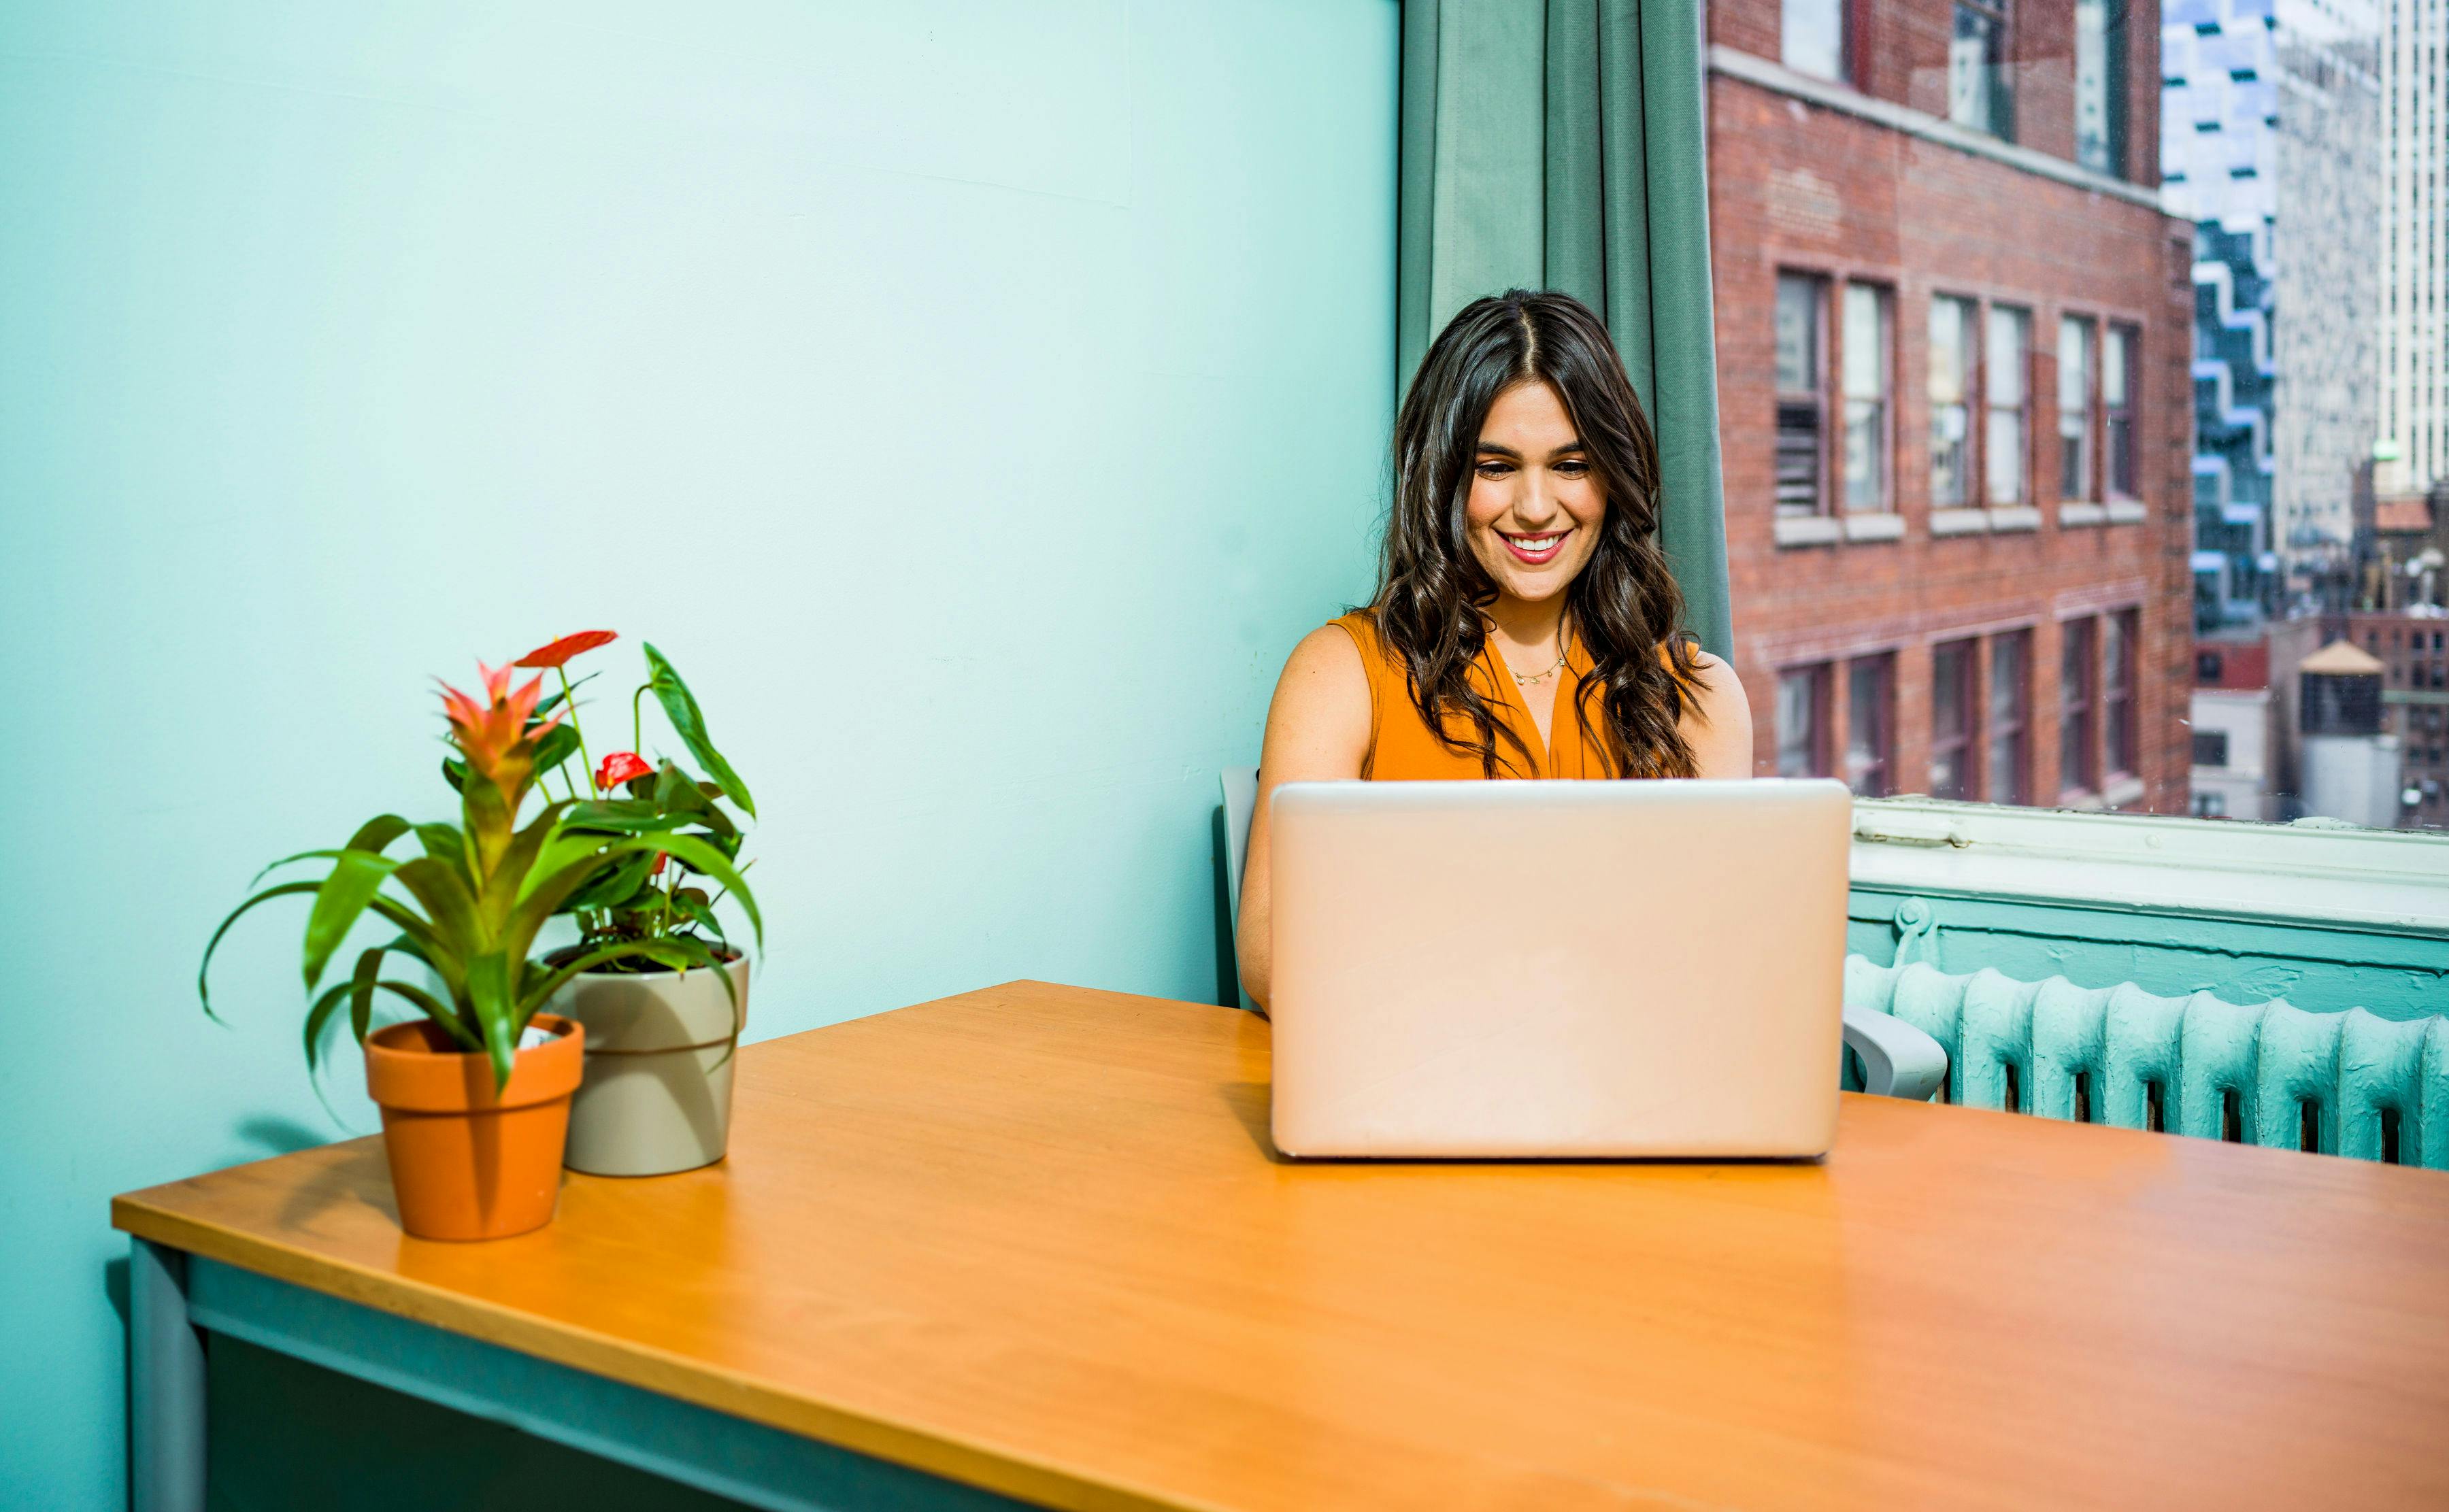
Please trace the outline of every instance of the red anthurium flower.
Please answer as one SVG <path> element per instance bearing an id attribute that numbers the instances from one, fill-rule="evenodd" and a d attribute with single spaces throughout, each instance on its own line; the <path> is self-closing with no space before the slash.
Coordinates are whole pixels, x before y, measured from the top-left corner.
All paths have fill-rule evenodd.
<path id="1" fill-rule="evenodd" d="M 617 640 L 617 633 L 606 630 L 588 630 L 563 637 L 529 653 L 513 664 L 520 668 L 558 668 L 576 656 Z"/>
<path id="2" fill-rule="evenodd" d="M 510 788 L 524 792 L 525 771 L 513 775 L 501 772 L 507 757 L 524 741 L 530 741 L 557 723 L 562 714 L 558 710 L 531 732 L 525 729 L 541 697 L 541 677 L 530 679 L 523 688 L 511 688 L 511 667 L 494 668 L 479 663 L 487 695 L 483 703 L 444 683 L 442 694 L 454 738 L 475 773 L 498 782 L 500 775 L 515 775 Z"/>
<path id="3" fill-rule="evenodd" d="M 649 876 L 658 875 L 664 870 L 668 858 L 667 852 L 659 852 L 648 872 Z"/>
<path id="4" fill-rule="evenodd" d="M 623 751 L 608 754 L 600 764 L 594 777 L 595 785 L 599 791 L 607 791 L 616 785 L 654 774 L 655 768 L 634 753 Z"/>

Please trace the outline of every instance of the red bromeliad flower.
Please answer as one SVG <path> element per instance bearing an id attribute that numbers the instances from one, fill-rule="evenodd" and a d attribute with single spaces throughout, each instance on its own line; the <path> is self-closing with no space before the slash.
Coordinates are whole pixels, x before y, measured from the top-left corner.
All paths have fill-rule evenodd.
<path id="1" fill-rule="evenodd" d="M 526 728 L 541 697 L 541 677 L 530 679 L 523 688 L 511 688 L 511 667 L 492 668 L 479 661 L 488 699 L 483 704 L 445 683 L 441 691 L 454 737 L 473 772 L 498 784 L 525 791 L 524 774 L 504 773 L 505 761 L 521 743 L 539 737 L 560 720 L 563 711 L 556 711 L 531 731 Z M 498 782 L 501 775 L 514 775 L 519 779 L 508 785 Z"/>
<path id="2" fill-rule="evenodd" d="M 588 630 L 563 637 L 532 651 L 513 663 L 518 668 L 560 668 L 576 656 L 617 640 L 617 633 L 606 630 Z"/>
<path id="3" fill-rule="evenodd" d="M 656 769 L 634 753 L 620 750 L 607 755 L 600 764 L 593 778 L 598 791 L 607 791 L 619 784 L 652 775 Z"/>

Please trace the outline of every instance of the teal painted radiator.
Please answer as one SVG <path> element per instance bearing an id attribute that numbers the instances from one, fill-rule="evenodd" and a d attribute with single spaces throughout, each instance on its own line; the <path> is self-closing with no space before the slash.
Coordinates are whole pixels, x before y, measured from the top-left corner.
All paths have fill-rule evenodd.
<path id="1" fill-rule="evenodd" d="M 1892 1014 L 1934 1037 L 1949 1055 L 1944 1099 L 1971 1105 L 2449 1170 L 2449 1018 L 2435 1015 L 2392 1022 L 2362 1009 L 2312 1014 L 2277 1000 L 2248 1006 L 2227 1003 L 2206 991 L 2176 998 L 2156 996 L 2131 983 L 2085 989 L 2061 977 L 2027 983 L 1988 968 L 1970 974 L 1944 973 L 1922 962 L 1884 967 L 1856 953 L 1845 960 L 1844 1004 Z"/>

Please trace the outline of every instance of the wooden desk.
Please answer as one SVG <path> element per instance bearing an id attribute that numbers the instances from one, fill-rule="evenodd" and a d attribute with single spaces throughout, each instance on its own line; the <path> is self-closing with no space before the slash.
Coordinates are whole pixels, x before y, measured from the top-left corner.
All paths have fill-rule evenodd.
<path id="1" fill-rule="evenodd" d="M 1077 1508 L 2205 1506 L 2449 1506 L 2449 1176 L 1944 1106 L 1848 1097 L 1836 1152 L 1822 1165 L 1291 1165 L 1269 1155 L 1267 1024 L 1231 1010 L 1024 982 L 760 1044 L 744 1050 L 732 1158 L 723 1167 L 645 1182 L 569 1177 L 555 1225 L 529 1237 L 470 1247 L 406 1240 L 394 1224 L 378 1143 L 357 1139 L 120 1197 L 114 1221 L 138 1237 L 139 1421 L 157 1437 L 193 1431 L 177 1337 L 216 1327 L 774 1507 L 850 1505 L 878 1486 L 979 1506 L 973 1487 Z"/>

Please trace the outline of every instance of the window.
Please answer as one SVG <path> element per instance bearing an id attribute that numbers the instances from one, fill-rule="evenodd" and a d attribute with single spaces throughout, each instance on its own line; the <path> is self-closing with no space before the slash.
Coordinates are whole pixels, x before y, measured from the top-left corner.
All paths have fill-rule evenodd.
<path id="1" fill-rule="evenodd" d="M 2127 776 L 2135 771 L 2136 734 L 2134 709 L 2137 611 L 2130 609 L 2104 617 L 2104 684 L 2102 710 L 2108 772 Z"/>
<path id="2" fill-rule="evenodd" d="M 2228 763 L 2229 734 L 2225 731 L 2197 731 L 2192 734 L 2192 765 L 2210 767 L 2226 767 Z"/>
<path id="3" fill-rule="evenodd" d="M 2061 623 L 2060 717 L 2061 720 L 2060 786 L 2066 792 L 2092 792 L 2099 787 L 2095 756 L 2095 677 L 2096 661 L 2093 621 L 2085 618 Z"/>
<path id="4" fill-rule="evenodd" d="M 1787 68 L 1827 79 L 1842 80 L 1846 77 L 1845 51 L 1844 0 L 1783 0 L 1781 60 Z"/>
<path id="5" fill-rule="evenodd" d="M 2091 444 L 2090 375 L 2092 329 L 2091 320 L 2069 316 L 2060 319 L 2058 374 L 2061 499 L 2080 501 L 2091 499 Z"/>
<path id="6" fill-rule="evenodd" d="M 2126 13 L 2122 0 L 2075 0 L 2074 50 L 2076 159 L 2083 166 L 2120 178 L 2126 175 L 2126 96 L 2127 92 Z"/>
<path id="7" fill-rule="evenodd" d="M 1977 795 L 1971 767 L 1977 744 L 1975 671 L 1977 643 L 1969 640 L 1943 643 L 1934 648 L 1933 701 L 1930 793 L 1937 798 L 1969 799 Z"/>
<path id="8" fill-rule="evenodd" d="M 1931 503 L 1934 507 L 1961 507 L 1968 502 L 1970 376 L 1975 340 L 1972 301 L 1939 296 L 1932 301 L 1928 388 L 1931 412 Z"/>
<path id="9" fill-rule="evenodd" d="M 2013 140 L 2012 102 L 2007 78 L 2007 35 L 2006 0 L 1993 4 L 1976 0 L 1957 0 L 1949 53 L 1949 116 L 1957 124 L 2008 140 Z"/>
<path id="10" fill-rule="evenodd" d="M 1888 513 L 1893 507 L 1889 483 L 1890 340 L 1891 302 L 1887 291 L 1864 284 L 1848 284 L 1844 290 L 1842 353 L 1843 401 L 1843 477 L 1847 510 Z"/>
<path id="11" fill-rule="evenodd" d="M 1994 306 L 1989 313 L 1985 396 L 1987 417 L 1984 450 L 1988 502 L 1994 506 L 2016 506 L 2028 503 L 2025 484 L 2028 453 L 2026 392 L 2028 315 L 2021 310 Z"/>
<path id="12" fill-rule="evenodd" d="M 2102 405 L 2106 432 L 2107 489 L 2112 496 L 2131 499 L 2138 495 L 2137 438 L 2133 399 L 2137 384 L 2135 356 L 2140 334 L 2131 326 L 2113 324 L 2108 328 L 2101 371 Z"/>
<path id="13" fill-rule="evenodd" d="M 1884 796 L 1889 791 L 1893 749 L 1892 731 L 1892 656 L 1885 654 L 1853 660 L 1848 668 L 1846 781 L 1856 794 L 1866 796 Z"/>
<path id="14" fill-rule="evenodd" d="M 1830 668 L 1826 662 L 1784 671 L 1779 673 L 1777 699 L 1777 775 L 1786 778 L 1829 775 L 1827 754 L 1827 688 Z"/>
<path id="15" fill-rule="evenodd" d="M 2028 800 L 2028 727 L 2031 632 L 2021 630 L 1992 636 L 1988 708 L 1987 796 L 1994 803 L 2021 804 Z"/>
<path id="16" fill-rule="evenodd" d="M 1777 388 L 1776 505 L 1780 515 L 1816 515 L 1823 511 L 1822 373 L 1824 281 L 1807 275 L 1785 273 L 1778 277 L 1775 312 Z"/>

